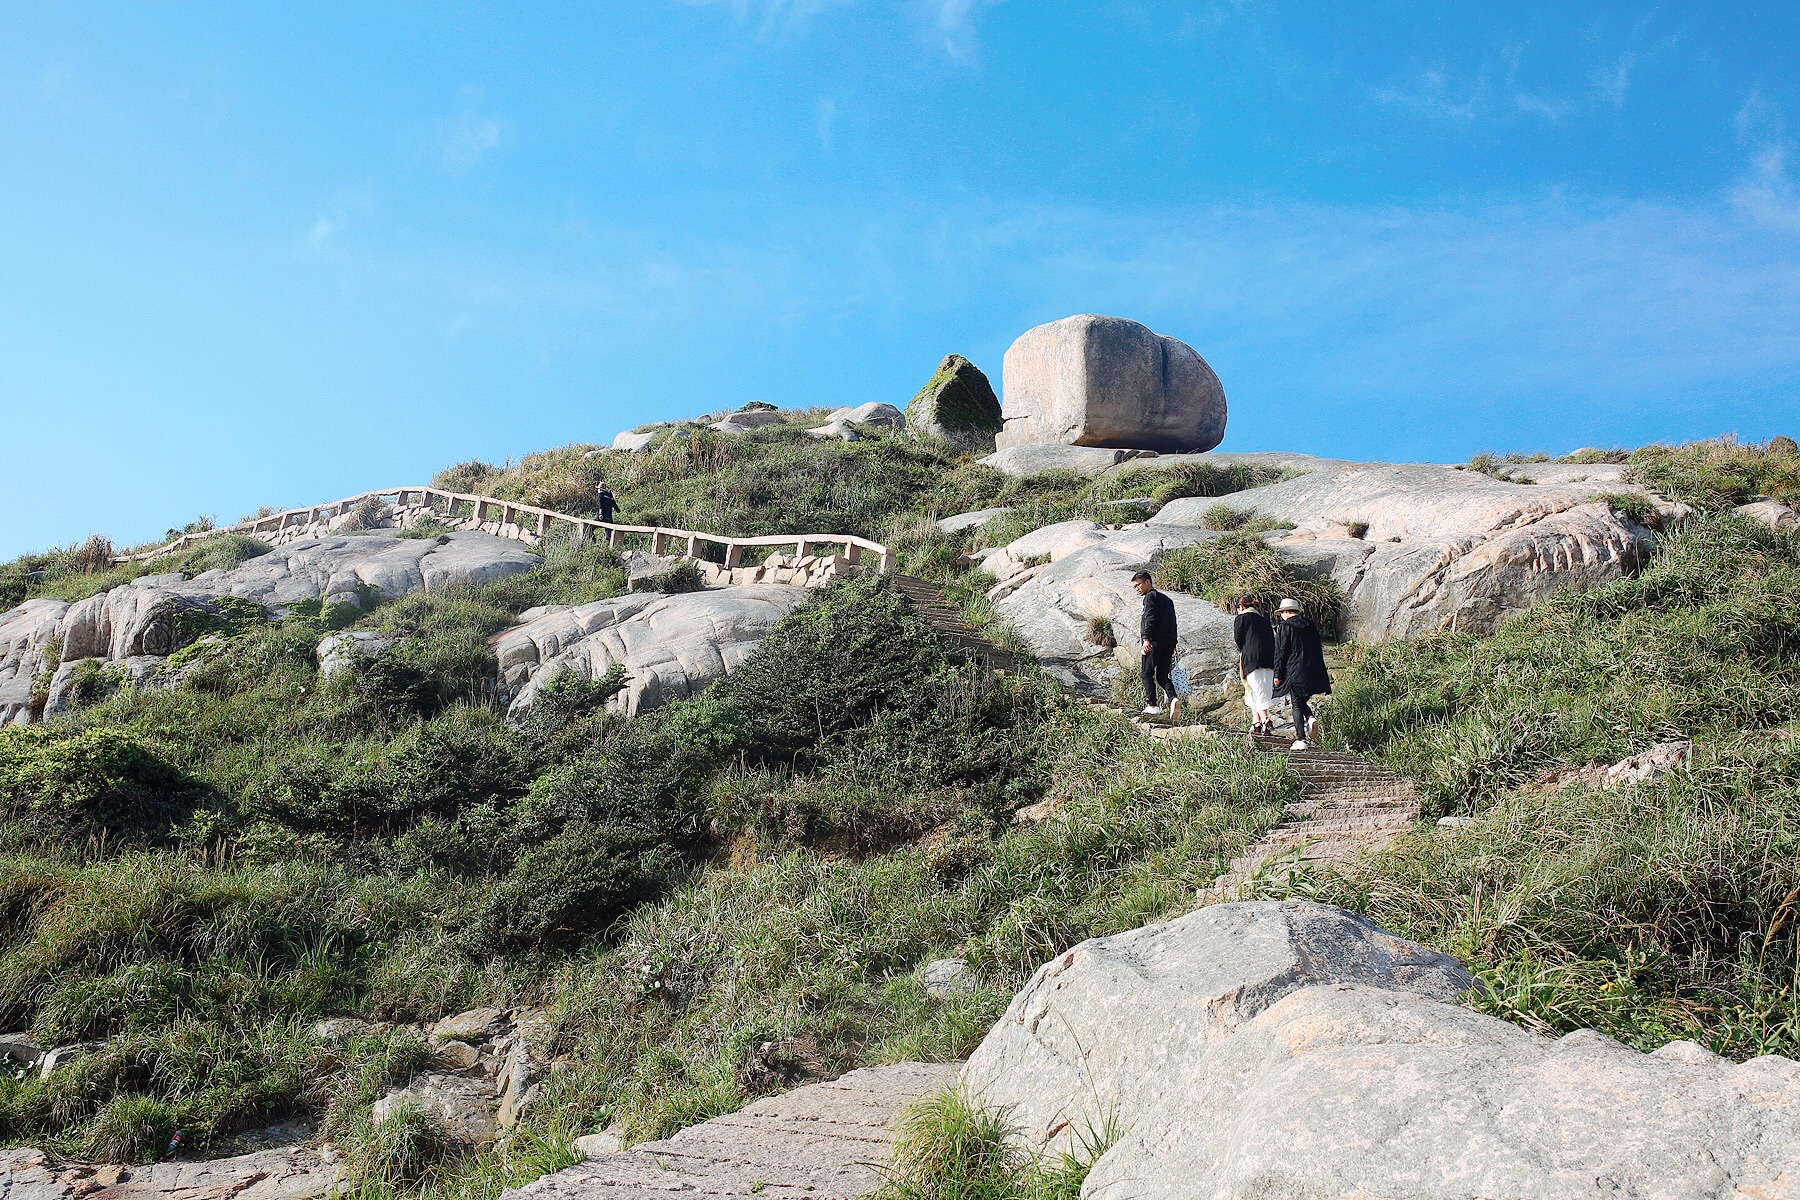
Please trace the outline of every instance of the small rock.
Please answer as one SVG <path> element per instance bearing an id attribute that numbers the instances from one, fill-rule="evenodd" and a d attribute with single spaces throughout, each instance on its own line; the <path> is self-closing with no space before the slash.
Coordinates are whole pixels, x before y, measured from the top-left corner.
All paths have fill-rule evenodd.
<path id="1" fill-rule="evenodd" d="M 430 1037 L 433 1042 L 453 1040 L 474 1043 L 484 1042 L 500 1033 L 506 1023 L 507 1015 L 505 1011 L 494 1007 L 478 1007 L 440 1020 L 431 1028 Z"/>
<path id="2" fill-rule="evenodd" d="M 480 1059 L 480 1051 L 468 1042 L 459 1040 L 448 1040 L 438 1047 L 433 1053 L 433 1064 L 443 1070 L 464 1070 L 476 1066 Z"/>
<path id="3" fill-rule="evenodd" d="M 97 1041 L 75 1043 L 53 1049 L 44 1054 L 39 1062 L 39 1080 L 48 1080 L 56 1071 L 74 1061 L 103 1048 L 105 1043 Z"/>
<path id="4" fill-rule="evenodd" d="M 472 1145 L 492 1141 L 496 1135 L 495 1098 L 486 1080 L 457 1075 L 433 1072 L 418 1077 L 405 1087 L 390 1092 L 371 1107 L 371 1119 L 378 1125 L 391 1118 L 403 1102 L 409 1100 L 416 1102 L 422 1110 L 439 1118 L 452 1138 L 458 1142 Z"/>
<path id="5" fill-rule="evenodd" d="M 43 1049 L 34 1042 L 27 1033 L 0 1034 L 0 1060 L 6 1060 L 17 1066 L 30 1070 L 38 1067 L 44 1055 Z"/>
<path id="6" fill-rule="evenodd" d="M 370 1022 L 355 1018 L 324 1018 L 314 1023 L 310 1031 L 315 1039 L 328 1045 L 340 1044 L 354 1039 L 381 1035 L 393 1028 L 390 1024 Z"/>
<path id="7" fill-rule="evenodd" d="M 945 998 L 973 990 L 977 983 L 968 962 L 959 958 L 947 958 L 932 961 L 923 968 L 921 979 L 927 993 L 938 998 Z"/>
<path id="8" fill-rule="evenodd" d="M 501 1128 L 510 1128 L 516 1125 L 522 1115 L 530 1109 L 538 1094 L 538 1084 L 550 1071 L 550 1049 L 555 1033 L 542 1011 L 526 1009 L 517 1013 L 508 1051 L 496 1082 L 500 1097 L 497 1121 Z"/>
<path id="9" fill-rule="evenodd" d="M 603 1132 L 586 1135 L 575 1139 L 574 1147 L 584 1160 L 590 1160 L 618 1152 L 624 1149 L 623 1139 L 615 1132 L 609 1130 Z"/>
<path id="10" fill-rule="evenodd" d="M 1473 817 L 1452 815 L 1440 817 L 1437 822 L 1440 827 L 1453 828 L 1461 828 L 1473 824 Z"/>
<path id="11" fill-rule="evenodd" d="M 945 533 L 955 533 L 982 527 L 994 518 L 1008 511 L 1008 507 L 995 507 L 956 514 L 939 519 L 935 523 L 938 530 Z"/>
<path id="12" fill-rule="evenodd" d="M 1602 775 L 1601 787 L 1613 788 L 1660 778 L 1686 763 L 1691 755 L 1691 741 L 1676 741 L 1660 744 L 1648 750 L 1629 757 L 1607 768 Z"/>

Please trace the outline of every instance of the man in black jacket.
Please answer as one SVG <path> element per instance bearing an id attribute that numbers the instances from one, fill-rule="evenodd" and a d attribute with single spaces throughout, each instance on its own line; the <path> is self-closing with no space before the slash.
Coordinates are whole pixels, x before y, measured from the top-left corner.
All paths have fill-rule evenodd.
<path id="1" fill-rule="evenodd" d="M 1307 739 L 1316 727 L 1309 703 L 1310 697 L 1331 693 L 1331 684 L 1324 658 L 1321 637 L 1316 627 L 1301 611 L 1298 601 L 1284 597 L 1277 611 L 1282 620 L 1276 631 L 1274 666 L 1277 695 L 1286 694 L 1291 700 L 1295 735 L 1294 750 L 1310 749 Z"/>
<path id="2" fill-rule="evenodd" d="M 1150 573 L 1140 570 L 1132 576 L 1133 587 L 1143 599 L 1140 635 L 1142 642 L 1142 679 L 1146 697 L 1145 715 L 1161 714 L 1157 689 L 1159 684 L 1169 696 L 1171 716 L 1175 715 L 1179 701 L 1170 678 L 1176 642 L 1176 618 L 1172 599 L 1156 589 Z"/>
<path id="3" fill-rule="evenodd" d="M 619 507 L 615 497 L 607 484 L 601 483 L 598 487 L 598 495 L 597 500 L 601 521 L 611 523 Z"/>

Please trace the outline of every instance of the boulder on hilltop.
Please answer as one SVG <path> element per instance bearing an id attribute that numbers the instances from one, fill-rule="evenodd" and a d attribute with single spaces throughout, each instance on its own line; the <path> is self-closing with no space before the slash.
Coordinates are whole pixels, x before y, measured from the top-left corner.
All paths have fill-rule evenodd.
<path id="1" fill-rule="evenodd" d="M 1084 1200 L 1159 1200 L 1200 1195 L 1230 1200 L 1277 1196 L 1405 1196 L 1428 1200 L 1632 1195 L 1684 1200 L 1790 1195 L 1800 1174 L 1800 1064 L 1770 1055 L 1737 1065 L 1687 1041 L 1645 1055 L 1590 1030 L 1550 1039 L 1452 1003 L 1475 982 L 1455 960 L 1383 931 L 1357 914 L 1318 904 L 1290 901 L 1214 905 L 1170 922 L 1082 943 L 1042 967 L 971 1056 L 962 1083 L 984 1105 L 1008 1111 L 1019 1141 L 1033 1151 L 1072 1149 L 1085 1133 L 1110 1126 L 1120 1134 L 1087 1174 Z"/>
<path id="2" fill-rule="evenodd" d="M 1001 405 L 987 376 L 969 360 L 953 353 L 944 358 L 931 378 L 906 406 L 907 424 L 916 431 L 949 439 L 968 446 L 989 445 L 1003 428 Z"/>
<path id="3" fill-rule="evenodd" d="M 1209 451 L 1224 438 L 1227 416 L 1225 394 L 1217 376 L 1201 356 L 1185 343 L 1157 334 L 1135 321 L 1086 313 L 1038 326 L 1022 334 L 1007 351 L 1003 363 L 1003 429 L 995 441 L 998 449 L 1031 444 L 1057 444 L 1180 452 Z"/>

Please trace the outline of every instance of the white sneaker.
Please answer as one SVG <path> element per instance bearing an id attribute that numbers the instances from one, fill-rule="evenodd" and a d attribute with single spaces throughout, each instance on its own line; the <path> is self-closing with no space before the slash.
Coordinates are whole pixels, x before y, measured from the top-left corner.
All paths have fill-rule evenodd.
<path id="1" fill-rule="evenodd" d="M 1149 705 L 1142 710 L 1142 715 L 1160 715 L 1162 711 L 1161 706 Z"/>
<path id="2" fill-rule="evenodd" d="M 1309 744 L 1304 740 L 1296 740 L 1291 747 L 1292 750 L 1301 751 L 1310 749 Z"/>

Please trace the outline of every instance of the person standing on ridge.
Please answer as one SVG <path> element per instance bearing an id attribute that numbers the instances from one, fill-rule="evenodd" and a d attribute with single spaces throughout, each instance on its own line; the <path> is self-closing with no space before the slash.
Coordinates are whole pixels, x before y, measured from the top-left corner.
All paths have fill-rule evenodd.
<path id="1" fill-rule="evenodd" d="M 615 513 L 619 510 L 619 506 L 608 485 L 603 482 L 598 487 L 598 504 L 601 521 L 609 523 L 613 521 Z"/>
<path id="2" fill-rule="evenodd" d="M 1310 749 L 1308 738 L 1316 732 L 1317 723 L 1311 712 L 1310 698 L 1331 693 L 1331 682 L 1324 658 L 1321 637 L 1313 622 L 1303 614 L 1297 600 L 1284 597 L 1277 611 L 1283 620 L 1276 631 L 1273 659 L 1274 680 L 1277 696 L 1286 694 L 1291 701 L 1295 735 L 1293 750 Z"/>
<path id="3" fill-rule="evenodd" d="M 1240 597 L 1234 624 L 1234 641 L 1240 653 L 1240 669 L 1245 688 L 1245 703 L 1250 712 L 1253 733 L 1272 733 L 1274 722 L 1271 713 L 1275 703 L 1274 695 L 1275 633 L 1268 619 L 1258 611 L 1251 596 Z"/>
<path id="4" fill-rule="evenodd" d="M 1176 617 L 1172 600 L 1165 594 L 1157 590 L 1150 573 L 1141 570 L 1132 575 L 1132 584 L 1143 600 L 1140 634 L 1142 642 L 1142 679 L 1146 697 L 1145 716 L 1163 712 L 1158 700 L 1158 685 L 1168 694 L 1170 716 L 1176 715 L 1179 698 L 1170 679 L 1177 634 Z"/>

